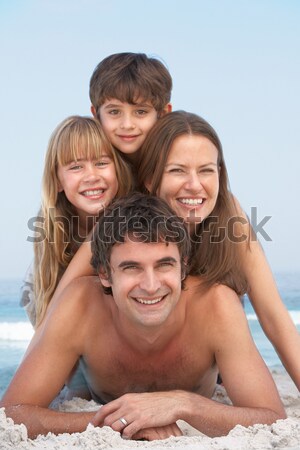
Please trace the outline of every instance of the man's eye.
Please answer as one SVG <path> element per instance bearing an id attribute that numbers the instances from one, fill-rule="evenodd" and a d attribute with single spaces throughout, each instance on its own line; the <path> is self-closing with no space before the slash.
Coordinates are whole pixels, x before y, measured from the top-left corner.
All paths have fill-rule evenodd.
<path id="1" fill-rule="evenodd" d="M 167 268 L 165 269 L 172 268 L 174 265 L 174 263 L 170 262 L 163 262 L 159 264 L 159 268 L 163 268 L 161 269 Z"/>
<path id="2" fill-rule="evenodd" d="M 129 265 L 131 266 L 126 266 L 122 269 L 128 271 L 132 270 L 136 270 L 138 267 L 134 265 Z"/>

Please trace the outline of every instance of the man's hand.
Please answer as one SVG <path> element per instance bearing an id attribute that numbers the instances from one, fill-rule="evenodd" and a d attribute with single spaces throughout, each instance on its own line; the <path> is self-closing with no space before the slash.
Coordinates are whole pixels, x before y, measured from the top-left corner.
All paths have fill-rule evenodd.
<path id="1" fill-rule="evenodd" d="M 122 437 L 126 439 L 139 439 L 143 438 L 148 439 L 163 439 L 172 435 L 177 436 L 182 434 L 175 423 L 179 418 L 178 412 L 182 410 L 184 399 L 184 391 L 168 391 L 170 392 L 136 393 L 126 394 L 104 406 L 97 412 L 91 422 L 95 426 L 109 426 L 116 431 L 122 432 Z"/>
<path id="2" fill-rule="evenodd" d="M 182 432 L 176 423 L 160 427 L 150 428 L 143 429 L 134 435 L 133 435 L 131 439 L 138 440 L 145 440 L 149 441 L 154 440 L 159 440 L 166 439 L 172 436 L 177 437 L 178 437 L 182 436 Z M 123 433 L 122 436 L 124 438 Z"/>

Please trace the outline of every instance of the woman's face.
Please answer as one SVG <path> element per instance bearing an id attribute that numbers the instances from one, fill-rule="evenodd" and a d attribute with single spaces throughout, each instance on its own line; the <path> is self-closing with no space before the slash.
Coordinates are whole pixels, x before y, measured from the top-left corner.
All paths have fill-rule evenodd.
<path id="1" fill-rule="evenodd" d="M 187 225 L 201 222 L 210 215 L 214 208 L 217 200 L 219 189 L 219 180 L 218 151 L 214 144 L 204 136 L 198 135 L 190 135 L 186 134 L 175 139 L 171 147 L 159 189 L 158 188 L 157 195 L 166 201 L 176 214 L 184 219 Z"/>

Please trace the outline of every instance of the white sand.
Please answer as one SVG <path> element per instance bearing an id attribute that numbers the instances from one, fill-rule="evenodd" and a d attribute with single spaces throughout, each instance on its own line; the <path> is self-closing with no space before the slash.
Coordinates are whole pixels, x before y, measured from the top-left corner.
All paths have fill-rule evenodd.
<path id="1" fill-rule="evenodd" d="M 148 448 L 154 450 L 180 449 L 193 450 L 252 450 L 283 449 L 300 450 L 300 394 L 292 382 L 286 374 L 272 372 L 287 412 L 288 418 L 277 422 L 271 426 L 257 425 L 247 428 L 236 426 L 226 437 L 208 438 L 181 421 L 177 422 L 185 434 L 182 438 L 171 438 L 161 441 L 143 442 L 133 441 L 126 441 L 121 438 L 120 434 L 107 427 L 101 428 L 95 428 L 89 425 L 86 431 L 81 433 L 54 435 L 50 433 L 46 436 L 40 436 L 34 440 L 28 439 L 26 427 L 22 425 L 14 425 L 12 420 L 6 418 L 4 408 L 0 409 L 0 450 L 36 449 L 75 450 L 104 450 L 108 449 L 121 450 L 128 450 L 132 448 Z M 93 410 L 99 407 L 96 403 L 78 399 L 74 399 L 55 406 L 61 410 L 68 411 Z M 229 401 L 223 388 L 218 388 L 215 398 L 225 404 Z"/>

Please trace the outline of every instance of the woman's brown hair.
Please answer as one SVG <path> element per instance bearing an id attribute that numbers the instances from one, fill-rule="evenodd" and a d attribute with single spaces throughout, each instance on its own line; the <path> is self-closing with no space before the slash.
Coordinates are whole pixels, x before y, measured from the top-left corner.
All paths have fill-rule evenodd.
<path id="1" fill-rule="evenodd" d="M 138 185 L 139 189 L 146 192 L 145 184 L 150 187 L 148 192 L 155 196 L 161 183 L 167 161 L 172 145 L 176 138 L 183 135 L 200 135 L 205 137 L 213 143 L 218 152 L 219 180 L 219 192 L 215 207 L 209 216 L 200 223 L 191 237 L 193 244 L 192 256 L 190 262 L 190 274 L 203 276 L 206 286 L 210 286 L 215 283 L 222 283 L 232 288 L 240 295 L 246 292 L 246 281 L 240 269 L 240 246 L 235 241 L 232 227 L 235 222 L 235 233 L 239 225 L 238 214 L 234 199 L 230 191 L 227 171 L 221 143 L 217 134 L 211 125 L 202 118 L 194 114 L 183 111 L 176 111 L 165 116 L 159 120 L 149 133 L 139 153 L 139 159 L 137 167 Z"/>

